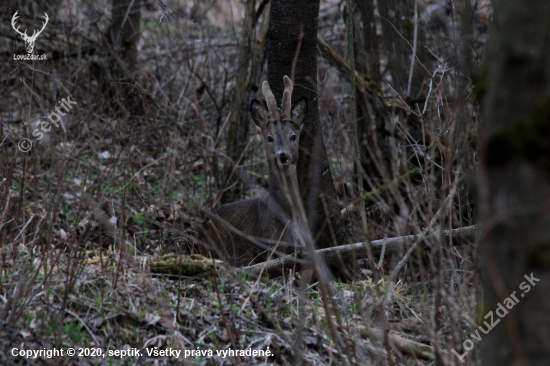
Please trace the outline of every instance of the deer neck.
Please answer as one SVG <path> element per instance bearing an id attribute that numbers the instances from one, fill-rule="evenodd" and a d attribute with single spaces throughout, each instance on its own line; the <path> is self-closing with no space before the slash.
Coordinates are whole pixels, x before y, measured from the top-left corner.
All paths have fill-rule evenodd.
<path id="1" fill-rule="evenodd" d="M 299 196 L 296 171 L 296 165 L 292 165 L 284 170 L 280 170 L 275 167 L 273 162 L 269 167 L 269 191 L 271 199 L 290 217 L 292 213 L 292 205 Z"/>

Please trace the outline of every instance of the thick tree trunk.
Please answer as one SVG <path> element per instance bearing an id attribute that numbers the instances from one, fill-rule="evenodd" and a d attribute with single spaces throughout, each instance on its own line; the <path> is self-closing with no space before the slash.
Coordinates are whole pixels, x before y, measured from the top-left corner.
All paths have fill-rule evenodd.
<path id="1" fill-rule="evenodd" d="M 267 48 L 268 66 L 268 80 L 279 104 L 282 100 L 284 75 L 292 76 L 292 67 L 295 56 L 299 50 L 295 69 L 293 99 L 295 101 L 304 96 L 308 99 L 308 114 L 300 138 L 300 154 L 297 166 L 298 182 L 312 232 L 320 248 L 348 243 L 348 232 L 339 210 L 336 193 L 328 163 L 319 116 L 317 92 L 317 32 L 319 5 L 319 0 L 288 1 L 284 0 L 272 0 Z"/>
<path id="2" fill-rule="evenodd" d="M 550 100 L 550 4 L 547 0 L 500 0 L 496 4 L 488 49 L 484 129 L 483 175 L 479 182 L 480 202 L 480 214 L 483 224 L 481 251 L 484 261 L 484 315 L 492 310 L 496 322 L 499 304 L 514 306 L 488 334 L 482 335 L 481 350 L 483 365 L 518 365 L 547 366 L 550 358 Z"/>
<path id="3" fill-rule="evenodd" d="M 108 60 L 108 74 L 100 68 L 95 70 L 99 76 L 99 83 L 103 93 L 107 95 L 110 101 L 118 94 L 121 83 L 133 83 L 137 62 L 137 46 L 140 36 L 140 27 L 142 0 L 112 0 L 112 21 L 110 26 L 106 33 L 107 45 L 110 49 Z M 138 93 L 130 91 L 124 94 L 123 101 L 117 98 L 117 103 L 123 103 L 130 112 L 140 115 L 144 113 L 142 100 Z M 126 84 L 121 88 L 127 88 Z"/>
<path id="4" fill-rule="evenodd" d="M 139 43 L 141 11 L 141 0 L 112 0 L 112 22 L 107 34 L 108 40 L 115 52 L 120 56 L 126 67 L 130 72 L 134 72 L 137 58 L 137 43 Z"/>

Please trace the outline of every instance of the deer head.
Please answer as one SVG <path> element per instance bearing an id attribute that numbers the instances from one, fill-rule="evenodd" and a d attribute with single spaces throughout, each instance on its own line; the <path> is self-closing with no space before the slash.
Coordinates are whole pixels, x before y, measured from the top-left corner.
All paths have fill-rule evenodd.
<path id="1" fill-rule="evenodd" d="M 308 108 L 307 99 L 302 96 L 291 108 L 291 99 L 293 88 L 293 83 L 287 76 L 283 76 L 285 87 L 283 95 L 282 110 L 278 110 L 276 101 L 267 81 L 263 82 L 262 88 L 267 104 L 266 105 L 254 99 L 251 104 L 251 113 L 254 121 L 261 131 L 266 147 L 266 153 L 270 166 L 275 167 L 280 170 L 285 170 L 289 167 L 295 165 L 297 161 L 299 152 L 299 136 Z"/>
<path id="2" fill-rule="evenodd" d="M 18 17 L 18 11 L 12 16 L 12 21 L 11 23 L 13 28 L 17 33 L 21 35 L 21 36 L 25 42 L 26 51 L 30 54 L 33 53 L 35 42 L 37 38 L 41 33 L 44 29 L 47 24 L 49 19 L 47 14 L 45 13 L 43 25 L 41 31 L 34 30 L 32 36 L 27 36 L 27 30 L 24 32 L 19 31 L 19 25 L 16 29 L 16 25 L 15 22 Z"/>

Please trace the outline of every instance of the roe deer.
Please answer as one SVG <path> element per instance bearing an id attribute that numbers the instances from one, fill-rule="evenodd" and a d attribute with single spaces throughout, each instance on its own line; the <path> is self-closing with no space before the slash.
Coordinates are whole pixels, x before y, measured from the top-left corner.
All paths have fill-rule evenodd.
<path id="1" fill-rule="evenodd" d="M 293 83 L 286 75 L 283 79 L 285 85 L 281 111 L 277 107 L 277 103 L 267 81 L 263 81 L 262 90 L 268 106 L 256 100 L 251 101 L 251 114 L 254 121 L 261 131 L 265 146 L 269 169 L 269 191 L 259 197 L 226 204 L 219 206 L 205 223 L 201 234 L 203 242 L 215 244 L 215 250 L 209 251 L 213 256 L 221 256 L 235 266 L 240 266 L 267 260 L 270 251 L 277 243 L 282 242 L 276 249 L 284 252 L 285 244 L 292 247 L 295 240 L 291 222 L 293 206 L 299 198 L 296 171 L 296 164 L 299 152 L 299 136 L 308 108 L 307 98 L 303 97 L 291 106 Z M 208 250 L 201 247 L 201 254 L 208 255 Z"/>

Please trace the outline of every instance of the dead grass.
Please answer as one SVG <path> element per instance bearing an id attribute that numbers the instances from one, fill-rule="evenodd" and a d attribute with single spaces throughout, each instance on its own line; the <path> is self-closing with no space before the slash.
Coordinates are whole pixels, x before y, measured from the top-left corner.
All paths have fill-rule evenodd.
<path id="1" fill-rule="evenodd" d="M 20 247 L 18 261 L 7 261 L 6 267 L 12 270 L 10 279 L 3 281 L 4 293 L 25 292 L 24 296 L 3 298 L 5 308 L 20 315 L 2 330 L 2 359 L 10 364 L 11 349 L 101 348 L 103 352 L 134 348 L 141 349 L 142 357 L 129 357 L 123 361 L 112 357 L 72 357 L 63 364 L 105 365 L 122 363 L 145 364 L 155 361 L 162 365 L 188 363 L 208 365 L 238 363 L 237 358 L 217 355 L 217 350 L 271 350 L 273 357 L 240 357 L 242 364 L 263 364 L 286 365 L 297 361 L 302 364 L 330 364 L 342 358 L 326 325 L 326 308 L 315 287 L 301 293 L 293 287 L 291 278 L 256 283 L 232 276 L 222 269 L 220 279 L 182 279 L 151 276 L 148 264 L 150 257 L 130 257 L 121 260 L 119 253 L 108 251 L 88 251 L 76 264 L 66 251 L 55 250 L 51 255 L 57 260 L 47 266 L 38 260 L 31 264 L 31 253 Z M 423 343 L 427 340 L 427 328 L 422 319 L 431 299 L 418 303 L 415 286 L 382 282 L 375 284 L 369 279 L 348 285 L 335 283 L 332 289 L 340 318 L 339 335 L 355 344 L 355 357 L 368 357 L 383 341 L 368 333 L 381 325 L 377 305 L 383 299 L 389 322 L 384 326 L 393 335 Z M 167 357 L 147 357 L 147 350 L 153 351 L 154 347 L 183 350 L 179 359 Z M 197 357 L 183 353 L 197 350 L 212 351 L 213 357 Z M 59 360 L 42 358 L 28 361 L 35 363 L 57 364 Z M 80 273 L 74 283 L 67 279 L 68 270 Z M 300 328 L 300 347 L 296 349 L 295 331 Z M 40 291 L 46 278 L 49 284 L 48 293 Z M 16 280 L 21 276 L 33 279 L 25 282 Z M 444 314 L 440 314 L 443 323 L 449 320 Z M 429 360 L 420 360 L 418 364 L 429 364 Z M 441 332 L 443 336 L 451 330 L 447 329 Z M 407 357 L 401 356 L 405 365 Z"/>

